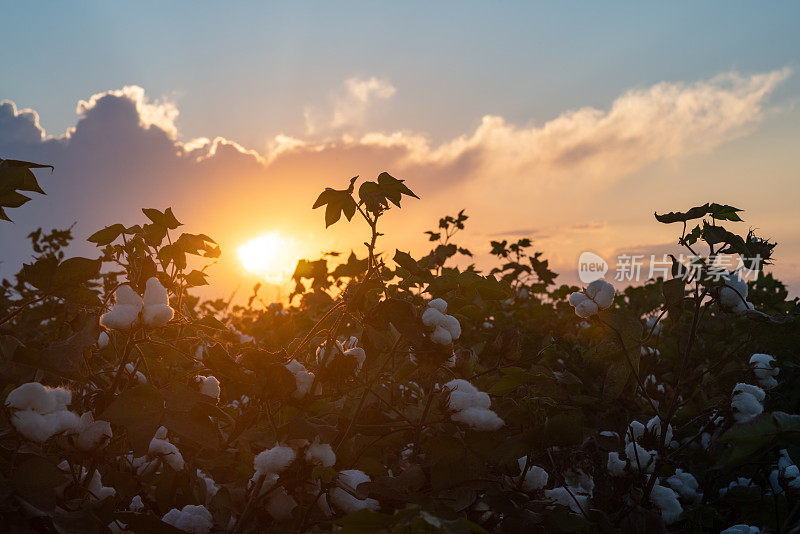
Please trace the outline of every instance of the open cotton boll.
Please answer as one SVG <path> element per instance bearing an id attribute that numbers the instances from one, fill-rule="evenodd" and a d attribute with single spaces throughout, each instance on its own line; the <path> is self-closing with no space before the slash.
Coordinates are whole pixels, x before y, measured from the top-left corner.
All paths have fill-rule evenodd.
<path id="1" fill-rule="evenodd" d="M 756 398 L 759 402 L 763 402 L 765 398 L 765 394 L 764 390 L 757 386 L 744 383 L 737 383 L 733 390 L 734 395 L 741 393 L 747 393 L 751 395 Z"/>
<path id="2" fill-rule="evenodd" d="M 458 391 L 464 393 L 476 394 L 480 391 L 468 381 L 464 379 L 454 379 L 446 383 L 442 386 L 447 389 L 452 393 L 454 391 Z"/>
<path id="3" fill-rule="evenodd" d="M 296 454 L 293 448 L 281 445 L 275 445 L 274 447 L 265 450 L 258 454 L 254 459 L 254 468 L 256 472 L 265 474 L 272 473 L 279 473 L 286 469 L 296 459 Z"/>
<path id="4" fill-rule="evenodd" d="M 173 508 L 163 516 L 162 521 L 178 529 L 191 534 L 208 534 L 213 527 L 213 517 L 209 511 L 202 505 L 186 505 L 180 510 Z"/>
<path id="5" fill-rule="evenodd" d="M 778 385 L 776 378 L 780 371 L 779 367 L 775 367 L 775 360 L 771 355 L 758 353 L 752 355 L 749 362 L 754 374 L 758 380 L 760 385 L 764 389 L 772 389 Z"/>
<path id="6" fill-rule="evenodd" d="M 698 493 L 699 484 L 694 476 L 690 473 L 686 472 L 681 469 L 676 469 L 675 474 L 666 480 L 666 484 L 683 498 L 695 502 L 699 502 L 702 497 L 702 493 Z"/>
<path id="7" fill-rule="evenodd" d="M 296 389 L 292 394 L 292 397 L 297 398 L 302 398 L 309 393 L 314 382 L 315 375 L 307 370 L 305 366 L 298 361 L 293 359 L 284 365 L 293 375 L 295 379 Z"/>
<path id="8" fill-rule="evenodd" d="M 284 487 L 280 487 L 273 491 L 270 495 L 267 502 L 266 509 L 269 515 L 276 521 L 284 521 L 290 518 L 293 510 L 297 507 L 297 501 L 286 491 Z"/>
<path id="9" fill-rule="evenodd" d="M 662 424 L 661 420 L 658 415 L 651 418 L 646 425 L 646 429 L 653 435 L 660 439 L 661 436 L 662 428 Z M 667 425 L 665 439 L 665 443 L 669 443 L 672 441 L 673 431 L 671 425 Z"/>
<path id="10" fill-rule="evenodd" d="M 97 346 L 101 349 L 105 348 L 109 344 L 110 340 L 110 338 L 107 332 L 103 331 L 98 337 Z"/>
<path id="11" fill-rule="evenodd" d="M 306 461 L 315 465 L 321 465 L 325 467 L 332 467 L 336 461 L 336 456 L 330 444 L 320 444 L 317 437 L 314 443 L 310 445 L 306 451 L 305 456 Z"/>
<path id="12" fill-rule="evenodd" d="M 132 499 L 128 507 L 129 511 L 137 512 L 142 512 L 145 508 L 144 504 L 140 495 L 135 495 Z"/>
<path id="13" fill-rule="evenodd" d="M 575 308 L 575 314 L 582 318 L 587 318 L 591 316 L 596 314 L 599 310 L 598 305 L 592 300 L 587 298 L 579 303 Z"/>
<path id="14" fill-rule="evenodd" d="M 720 289 L 719 296 L 720 304 L 727 309 L 732 309 L 736 308 L 741 304 L 745 304 L 748 294 L 748 288 L 747 283 L 735 274 L 724 276 L 725 285 Z"/>
<path id="15" fill-rule="evenodd" d="M 196 475 L 203 484 L 204 485 L 205 493 L 207 499 L 214 496 L 219 491 L 219 487 L 211 477 L 200 469 L 196 469 Z"/>
<path id="16" fill-rule="evenodd" d="M 430 337 L 431 341 L 437 344 L 442 345 L 450 345 L 452 342 L 452 337 L 449 331 L 443 326 L 439 325 L 440 326 L 436 326 L 434 331 Z"/>
<path id="17" fill-rule="evenodd" d="M 494 412 L 484 408 L 472 407 L 462 411 L 456 412 L 450 416 L 452 421 L 463 423 L 476 430 L 483 431 L 493 431 L 499 429 L 504 425 L 504 421 Z"/>
<path id="18" fill-rule="evenodd" d="M 522 481 L 522 488 L 527 491 L 534 491 L 542 489 L 547 484 L 549 477 L 548 473 L 542 468 L 535 465 L 531 465 L 525 475 Z M 521 471 L 524 471 L 527 461 L 527 457 L 518 458 L 518 464 Z M 522 477 L 522 472 L 519 476 Z"/>
<path id="19" fill-rule="evenodd" d="M 447 302 L 440 298 L 432 299 L 428 304 L 429 308 L 432 308 L 439 311 L 440 313 L 445 314 L 447 309 Z"/>
<path id="20" fill-rule="evenodd" d="M 615 287 L 601 278 L 590 283 L 585 290 L 586 295 L 595 302 L 596 302 L 599 308 L 603 309 L 611 306 L 615 293 Z"/>
<path id="21" fill-rule="evenodd" d="M 670 524 L 678 520 L 683 510 L 678 498 L 678 494 L 670 488 L 657 484 L 651 489 L 650 500 L 659 510 L 662 518 L 666 524 Z"/>
<path id="22" fill-rule="evenodd" d="M 51 437 L 56 434 L 57 427 L 52 417 L 49 418 L 33 410 L 19 410 L 12 414 L 11 419 L 11 423 L 15 430 L 24 437 L 32 441 L 41 443 L 46 441 Z"/>
<path id="23" fill-rule="evenodd" d="M 458 390 L 450 391 L 448 402 L 448 406 L 451 410 L 460 411 L 475 407 L 480 408 L 489 408 L 491 405 L 491 401 L 487 393 L 478 391 L 472 392 Z"/>
<path id="24" fill-rule="evenodd" d="M 162 425 L 156 432 L 154 437 L 149 444 L 148 455 L 160 458 L 174 470 L 179 471 L 184 468 L 184 460 L 178 448 L 167 440 L 167 429 Z"/>
<path id="25" fill-rule="evenodd" d="M 751 526 L 744 524 L 739 524 L 729 527 L 719 533 L 721 534 L 758 534 L 762 531 L 759 527 Z"/>
<path id="26" fill-rule="evenodd" d="M 422 316 L 422 321 L 425 326 L 431 327 L 435 327 L 442 324 L 444 321 L 445 316 L 442 312 L 435 308 L 427 308 Z"/>
<path id="27" fill-rule="evenodd" d="M 340 471 L 337 480 L 338 484 L 346 487 L 349 491 L 338 487 L 331 488 L 328 493 L 328 500 L 338 509 L 347 514 L 354 513 L 363 509 L 367 509 L 377 511 L 380 506 L 377 500 L 370 498 L 361 499 L 350 493 L 357 493 L 358 486 L 365 482 L 370 482 L 371 478 L 362 471 L 353 469 Z"/>
<path id="28" fill-rule="evenodd" d="M 152 277 L 147 280 L 143 301 L 143 318 L 144 322 L 148 327 L 155 328 L 164 326 L 171 320 L 174 314 L 174 310 L 169 306 L 168 295 L 167 291 L 156 277 Z"/>
<path id="29" fill-rule="evenodd" d="M 90 451 L 106 444 L 113 435 L 110 425 L 107 421 L 95 421 L 91 412 L 88 412 L 81 415 L 79 432 L 75 441 L 75 444 L 78 449 L 84 451 Z"/>
<path id="30" fill-rule="evenodd" d="M 366 354 L 363 348 L 359 347 L 354 347 L 348 349 L 344 351 L 344 355 L 353 356 L 357 363 L 357 370 L 361 369 L 364 363 L 366 358 Z"/>
<path id="31" fill-rule="evenodd" d="M 43 385 L 37 382 L 30 382 L 21 385 L 8 394 L 5 401 L 5 405 L 10 408 L 20 410 L 24 410 L 29 409 L 34 410 L 41 414 L 45 414 L 65 409 L 71 402 L 71 392 L 63 387 L 51 388 Z"/>
<path id="32" fill-rule="evenodd" d="M 116 495 L 116 490 L 112 487 L 106 487 L 102 485 L 101 476 L 99 471 L 95 470 L 87 488 L 92 500 L 100 501 Z"/>
<path id="33" fill-rule="evenodd" d="M 220 395 L 220 382 L 213 376 L 205 376 L 199 375 L 195 377 L 195 382 L 200 383 L 200 393 L 218 400 Z"/>
<path id="34" fill-rule="evenodd" d="M 607 465 L 607 469 L 610 475 L 616 477 L 622 477 L 626 475 L 625 470 L 627 465 L 627 461 L 621 458 L 618 452 L 613 451 L 608 453 Z"/>
<path id="35" fill-rule="evenodd" d="M 557 504 L 567 507 L 574 513 L 581 513 L 582 511 L 588 511 L 589 496 L 578 492 L 573 488 L 568 489 L 564 487 L 556 487 L 544 491 L 545 497 Z"/>
<path id="36" fill-rule="evenodd" d="M 652 473 L 655 466 L 655 461 L 658 455 L 656 451 L 647 450 L 635 442 L 629 442 L 625 448 L 625 453 L 630 463 L 632 469 L 648 473 Z"/>
<path id="37" fill-rule="evenodd" d="M 135 375 L 134 372 L 136 368 L 134 364 L 129 362 L 125 366 L 126 372 L 133 378 L 135 378 L 136 382 L 140 384 L 147 384 L 147 379 L 144 374 L 140 371 L 136 370 Z"/>
<path id="38" fill-rule="evenodd" d="M 442 325 L 449 333 L 452 339 L 454 340 L 459 338 L 461 334 L 461 327 L 459 322 L 454 316 L 450 315 L 444 315 L 444 321 Z"/>
<path id="39" fill-rule="evenodd" d="M 115 304 L 112 309 L 101 317 L 100 322 L 104 327 L 113 329 L 126 330 L 135 325 L 138 321 L 140 313 L 143 307 L 143 303 L 142 299 L 133 289 L 130 285 L 120 285 L 115 292 Z"/>

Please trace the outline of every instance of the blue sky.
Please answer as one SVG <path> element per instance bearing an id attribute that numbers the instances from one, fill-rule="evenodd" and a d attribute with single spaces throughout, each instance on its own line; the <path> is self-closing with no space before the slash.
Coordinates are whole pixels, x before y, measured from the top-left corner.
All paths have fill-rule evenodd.
<path id="1" fill-rule="evenodd" d="M 17 2 L 4 6 L 5 27 L 0 36 L 0 156 L 54 163 L 57 171 L 41 178 L 48 195 L 10 213 L 16 225 L 0 225 L 0 242 L 18 258 L 26 257 L 25 235 L 33 228 L 75 225 L 80 238 L 111 222 L 139 223 L 139 207 L 172 205 L 189 230 L 213 234 L 229 252 L 250 238 L 276 230 L 296 238 L 304 255 L 332 249 L 346 250 L 361 241 L 353 225 L 322 233 L 319 215 L 308 209 L 320 188 L 386 170 L 406 179 L 424 199 L 387 218 L 388 247 L 425 252 L 422 234 L 442 215 L 464 208 L 473 215 L 463 243 L 480 252 L 476 261 L 485 262 L 487 240 L 528 232 L 568 282 L 578 254 L 586 249 L 610 257 L 627 249 L 665 252 L 674 241 L 674 229 L 654 225 L 651 212 L 678 210 L 713 200 L 747 209 L 743 233 L 752 224 L 779 241 L 777 273 L 800 288 L 800 232 L 797 228 L 796 186 L 800 173 L 795 153 L 800 139 L 800 2 L 539 2 L 100 2 Z M 223 291 L 240 282 L 241 268 L 231 252 L 217 266 Z M 16 264 L 7 258 L 0 275 L 8 275 Z M 89 254 L 93 251 L 77 242 L 74 253 Z"/>

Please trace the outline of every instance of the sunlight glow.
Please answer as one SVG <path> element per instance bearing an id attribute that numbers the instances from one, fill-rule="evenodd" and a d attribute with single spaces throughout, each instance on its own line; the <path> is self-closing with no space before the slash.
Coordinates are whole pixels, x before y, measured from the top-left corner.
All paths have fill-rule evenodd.
<path id="1" fill-rule="evenodd" d="M 294 240 L 283 236 L 279 233 L 274 231 L 252 239 L 238 248 L 238 255 L 246 271 L 262 276 L 267 282 L 278 284 L 287 282 L 291 276 L 298 260 L 297 245 Z"/>

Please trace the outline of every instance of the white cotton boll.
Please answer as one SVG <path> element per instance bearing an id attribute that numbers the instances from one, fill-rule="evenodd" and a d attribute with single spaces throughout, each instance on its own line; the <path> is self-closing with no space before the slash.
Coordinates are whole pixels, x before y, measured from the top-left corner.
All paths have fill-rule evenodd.
<path id="1" fill-rule="evenodd" d="M 286 469 L 296 459 L 296 454 L 293 448 L 281 445 L 275 445 L 275 446 L 260 453 L 254 458 L 254 468 L 257 473 L 279 473 Z"/>
<path id="2" fill-rule="evenodd" d="M 747 422 L 763 412 L 763 407 L 762 403 L 765 397 L 764 391 L 759 387 L 747 384 L 739 383 L 734 387 L 731 408 L 733 412 L 734 419 L 739 422 Z"/>
<path id="3" fill-rule="evenodd" d="M 297 398 L 302 398 L 309 393 L 314 382 L 315 377 L 314 373 L 309 372 L 303 364 L 296 360 L 290 360 L 285 366 L 293 375 L 295 379 L 296 389 L 292 394 L 292 397 Z"/>
<path id="4" fill-rule="evenodd" d="M 218 493 L 219 487 L 211 477 L 200 469 L 196 469 L 196 475 L 200 481 L 204 484 L 206 498 L 212 497 Z"/>
<path id="5" fill-rule="evenodd" d="M 654 416 L 651 420 L 649 420 L 646 426 L 646 429 L 659 439 L 661 437 L 662 423 L 658 416 Z M 667 425 L 665 443 L 669 443 L 672 439 L 673 431 L 671 425 Z"/>
<path id="6" fill-rule="evenodd" d="M 122 330 L 130 329 L 138 320 L 140 312 L 143 306 L 142 298 L 128 285 L 120 285 L 115 292 L 115 304 L 112 309 L 101 317 L 100 322 L 104 327 Z"/>
<path id="7" fill-rule="evenodd" d="M 600 309 L 608 308 L 612 304 L 615 293 L 615 287 L 601 278 L 590 283 L 585 290 L 586 295 L 595 302 Z"/>
<path id="8" fill-rule="evenodd" d="M 336 482 L 350 489 L 349 493 L 340 487 L 331 488 L 328 493 L 328 498 L 330 502 L 340 510 L 347 514 L 354 513 L 363 509 L 367 509 L 377 511 L 380 507 L 378 501 L 372 498 L 360 499 L 350 493 L 357 493 L 359 485 L 365 482 L 370 482 L 371 478 L 362 471 L 353 469 L 340 471 Z"/>
<path id="9" fill-rule="evenodd" d="M 95 449 L 106 444 L 113 435 L 110 425 L 107 421 L 95 421 L 90 411 L 81 416 L 79 433 L 75 441 L 76 447 L 80 450 L 87 451 Z"/>
<path id="10" fill-rule="evenodd" d="M 454 379 L 446 383 L 445 383 L 443 387 L 451 392 L 456 391 L 473 394 L 478 394 L 479 390 L 473 385 L 468 381 L 464 379 Z"/>
<path id="11" fill-rule="evenodd" d="M 314 443 L 310 445 L 306 451 L 305 456 L 306 461 L 315 465 L 321 465 L 325 467 L 332 467 L 336 461 L 336 456 L 330 444 L 320 444 L 317 439 Z"/>
<path id="12" fill-rule="evenodd" d="M 5 401 L 5 405 L 10 408 L 21 410 L 31 409 L 40 413 L 48 413 L 54 411 L 56 407 L 55 397 L 51 396 L 48 388 L 37 382 L 30 382 L 21 385 L 9 393 Z"/>
<path id="13" fill-rule="evenodd" d="M 610 475 L 616 477 L 621 477 L 625 476 L 625 471 L 627 464 L 626 460 L 620 458 L 619 452 L 609 452 L 607 462 L 607 469 Z"/>
<path id="14" fill-rule="evenodd" d="M 643 436 L 646 429 L 645 425 L 638 421 L 635 420 L 630 423 L 628 428 L 625 434 L 625 440 L 628 444 L 631 440 L 631 433 L 634 440 L 639 440 Z"/>
<path id="15" fill-rule="evenodd" d="M 487 409 L 491 406 L 491 401 L 489 396 L 484 392 L 476 391 L 476 393 L 456 390 L 450 393 L 448 401 L 448 408 L 454 411 L 461 411 L 474 407 Z"/>
<path id="16" fill-rule="evenodd" d="M 753 484 L 752 480 L 750 478 L 742 477 L 738 477 L 738 478 L 730 482 L 728 486 L 720 489 L 719 492 L 720 497 L 725 496 L 729 490 L 733 490 L 737 488 L 745 489 L 752 487 L 759 487 Z"/>
<path id="17" fill-rule="evenodd" d="M 168 295 L 167 291 L 156 277 L 152 277 L 147 280 L 143 301 L 143 320 L 146 325 L 153 328 L 161 327 L 167 324 L 172 318 L 174 314 L 174 310 L 169 306 Z"/>
<path id="18" fill-rule="evenodd" d="M 576 307 L 586 300 L 591 300 L 582 292 L 579 291 L 571 293 L 568 299 L 569 303 L 574 307 Z"/>
<path id="19" fill-rule="evenodd" d="M 174 470 L 179 471 L 184 468 L 184 460 L 178 448 L 167 440 L 167 431 L 165 427 L 161 425 L 149 445 L 148 454 L 155 457 L 159 457 Z"/>
<path id="20" fill-rule="evenodd" d="M 526 473 L 522 483 L 522 488 L 527 491 L 534 491 L 542 489 L 547 484 L 549 477 L 548 473 L 542 468 L 535 465 L 531 465 Z M 518 464 L 521 471 L 523 471 L 527 462 L 527 457 L 518 458 Z"/>
<path id="21" fill-rule="evenodd" d="M 205 376 L 199 375 L 195 377 L 195 382 L 201 383 L 200 392 L 204 395 L 211 397 L 218 400 L 220 395 L 220 382 L 213 376 Z"/>
<path id="22" fill-rule="evenodd" d="M 494 412 L 484 408 L 472 407 L 462 411 L 457 412 L 451 415 L 451 420 L 463 423 L 476 430 L 483 431 L 493 431 L 499 429 L 504 425 L 504 421 Z"/>
<path id="23" fill-rule="evenodd" d="M 106 487 L 102 485 L 101 476 L 99 471 L 95 470 L 89 483 L 87 489 L 92 497 L 92 500 L 100 501 L 116 495 L 116 490 L 112 487 Z"/>
<path id="24" fill-rule="evenodd" d="M 635 442 L 629 442 L 625 448 L 625 453 L 631 465 L 631 468 L 637 471 L 641 470 L 643 472 L 652 473 L 655 466 L 655 461 L 658 455 L 656 451 L 649 451 L 645 449 L 640 445 Z"/>
<path id="25" fill-rule="evenodd" d="M 440 313 L 445 314 L 447 309 L 447 302 L 440 298 L 432 299 L 428 304 L 429 307 L 438 310 Z"/>
<path id="26" fill-rule="evenodd" d="M 135 495 L 132 499 L 127 510 L 138 513 L 143 511 L 145 507 L 140 495 Z"/>
<path id="27" fill-rule="evenodd" d="M 763 389 L 771 389 L 777 386 L 777 381 L 775 378 L 781 370 L 775 366 L 775 359 L 769 354 L 752 354 L 749 364 Z"/>
<path id="28" fill-rule="evenodd" d="M 680 469 L 676 469 L 675 474 L 666 480 L 666 484 L 672 489 L 678 493 L 680 497 L 692 501 L 698 502 L 702 498 L 702 494 L 698 492 L 699 484 L 693 475 Z"/>
<path id="29" fill-rule="evenodd" d="M 745 304 L 748 294 L 748 290 L 747 283 L 735 274 L 733 274 L 725 277 L 725 285 L 720 289 L 719 296 L 720 303 L 724 308 L 731 309 L 739 308 L 740 306 Z"/>
<path id="30" fill-rule="evenodd" d="M 55 434 L 55 427 L 45 416 L 33 410 L 19 410 L 12 414 L 11 423 L 17 432 L 26 438 L 40 443 L 46 441 Z"/>
<path id="31" fill-rule="evenodd" d="M 757 527 L 744 524 L 739 524 L 729 527 L 719 533 L 721 534 L 759 534 L 761 531 L 761 529 Z"/>
<path id="32" fill-rule="evenodd" d="M 110 342 L 110 338 L 107 332 L 103 331 L 98 337 L 97 346 L 101 349 L 105 348 Z"/>
<path id="33" fill-rule="evenodd" d="M 290 518 L 293 510 L 297 507 L 297 502 L 282 486 L 273 491 L 270 495 L 267 502 L 266 509 L 269 515 L 276 521 L 284 521 Z"/>
<path id="34" fill-rule="evenodd" d="M 209 511 L 202 505 L 186 505 L 180 510 L 172 509 L 163 516 L 162 521 L 173 526 L 178 529 L 191 534 L 208 534 L 213 527 L 213 517 Z"/>
<path id="35" fill-rule="evenodd" d="M 146 384 L 147 380 L 143 373 L 139 371 L 134 372 L 136 368 L 133 363 L 130 362 L 125 365 L 125 369 L 127 373 L 136 379 L 137 383 Z"/>
<path id="36" fill-rule="evenodd" d="M 556 503 L 569 508 L 573 513 L 581 513 L 582 509 L 587 512 L 588 508 L 588 504 L 589 496 L 577 492 L 571 487 L 569 491 L 564 487 L 556 487 L 544 491 L 545 497 L 550 500 Z"/>
<path id="37" fill-rule="evenodd" d="M 651 501 L 660 511 L 661 516 L 666 524 L 670 524 L 678 520 L 683 511 L 682 507 L 678 499 L 678 494 L 670 488 L 656 484 L 652 488 L 650 496 Z"/>
<path id="38" fill-rule="evenodd" d="M 422 319 L 423 325 L 430 327 L 434 327 L 440 325 L 444 322 L 444 314 L 438 310 L 434 308 L 427 308 L 423 314 Z"/>
<path id="39" fill-rule="evenodd" d="M 431 341 L 438 344 L 446 346 L 452 344 L 452 337 L 449 331 L 445 327 L 441 326 L 436 326 L 434 331 L 430 337 Z"/>
<path id="40" fill-rule="evenodd" d="M 81 418 L 73 412 L 66 410 L 60 410 L 49 414 L 45 414 L 45 418 L 51 421 L 54 426 L 55 430 L 54 434 L 65 433 L 78 433 L 81 428 Z"/>
<path id="41" fill-rule="evenodd" d="M 366 358 L 366 354 L 363 348 L 359 347 L 355 347 L 345 350 L 343 354 L 352 356 L 356 359 L 357 365 L 357 370 L 361 369 L 364 363 Z"/>
<path id="42" fill-rule="evenodd" d="M 461 336 L 461 327 L 459 322 L 454 316 L 450 315 L 444 315 L 444 321 L 442 325 L 449 333 L 453 341 Z"/>
<path id="43" fill-rule="evenodd" d="M 596 314 L 599 310 L 598 306 L 595 302 L 590 299 L 586 299 L 579 303 L 575 308 L 575 314 L 582 318 L 587 318 L 591 316 Z"/>

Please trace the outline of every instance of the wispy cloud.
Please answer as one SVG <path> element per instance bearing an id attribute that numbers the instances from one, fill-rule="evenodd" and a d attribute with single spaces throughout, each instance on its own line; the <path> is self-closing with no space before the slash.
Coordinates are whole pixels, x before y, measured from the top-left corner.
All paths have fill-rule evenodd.
<path id="1" fill-rule="evenodd" d="M 374 77 L 366 78 L 353 77 L 345 80 L 340 90 L 332 97 L 329 110 L 321 110 L 310 106 L 305 109 L 304 113 L 306 125 L 306 134 L 313 135 L 324 133 L 352 133 L 351 130 L 363 126 L 368 112 L 375 103 L 391 98 L 396 93 L 396 88 L 387 80 Z"/>

